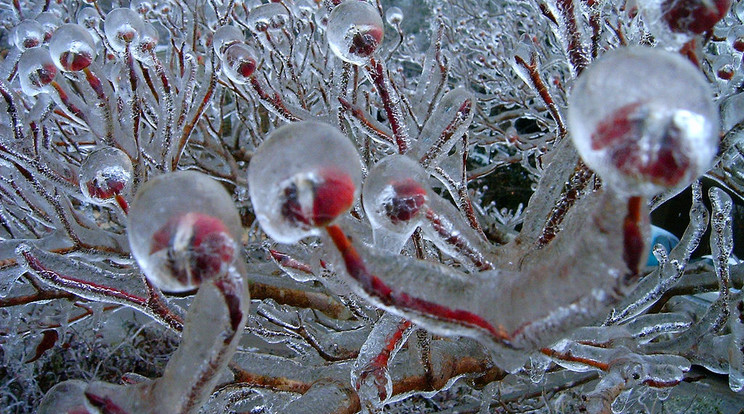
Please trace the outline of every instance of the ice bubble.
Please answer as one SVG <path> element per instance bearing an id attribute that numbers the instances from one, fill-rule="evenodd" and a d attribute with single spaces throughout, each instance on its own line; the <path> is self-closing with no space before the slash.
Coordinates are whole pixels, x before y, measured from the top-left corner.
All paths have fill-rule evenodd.
<path id="1" fill-rule="evenodd" d="M 129 44 L 136 41 L 144 27 L 144 22 L 138 13 L 128 8 L 116 8 L 107 14 L 104 24 L 104 32 L 112 48 L 118 52 L 124 52 Z"/>
<path id="2" fill-rule="evenodd" d="M 13 41 L 15 45 L 20 51 L 24 51 L 27 49 L 37 47 L 43 43 L 44 39 L 44 29 L 41 24 L 34 20 L 24 20 L 15 27 L 13 37 Z"/>
<path id="3" fill-rule="evenodd" d="M 48 50 L 45 48 L 32 48 L 23 52 L 18 64 L 18 72 L 22 91 L 29 96 L 35 96 L 45 91 L 47 85 L 53 81 L 57 72 L 57 68 L 52 60 Z"/>
<path id="4" fill-rule="evenodd" d="M 688 61 L 678 54 L 651 48 L 634 47 L 611 50 L 581 74 L 572 91 L 569 101 L 568 119 L 573 142 L 582 158 L 606 183 L 622 193 L 649 196 L 670 188 L 683 188 L 708 169 L 717 150 L 719 122 L 717 109 L 712 100 L 712 94 L 702 73 Z"/>
<path id="5" fill-rule="evenodd" d="M 329 17 L 327 28 L 327 37 L 330 47 L 334 54 L 344 61 L 357 65 L 361 65 L 367 63 L 382 41 L 384 33 L 382 18 L 375 7 L 369 3 L 357 0 L 347 0 L 334 8 Z"/>
<path id="6" fill-rule="evenodd" d="M 226 48 L 223 58 L 223 69 L 228 78 L 234 82 L 240 84 L 245 84 L 253 74 L 257 65 L 255 58 L 256 54 L 255 50 L 251 47 L 243 43 L 236 43 Z"/>
<path id="7" fill-rule="evenodd" d="M 57 67 L 64 71 L 78 71 L 88 67 L 96 56 L 95 43 L 91 35 L 81 26 L 77 24 L 66 24 L 59 27 L 54 33 L 49 45 L 49 52 Z"/>
<path id="8" fill-rule="evenodd" d="M 183 291 L 193 289 L 204 280 L 213 278 L 226 272 L 234 263 L 239 254 L 239 243 L 242 229 L 239 215 L 231 197 L 219 183 L 208 176 L 194 171 L 181 171 L 155 177 L 143 185 L 137 193 L 129 213 L 128 236 L 133 255 L 150 281 L 166 291 Z"/>
<path id="9" fill-rule="evenodd" d="M 319 234 L 320 228 L 329 224 L 352 206 L 358 195 L 361 182 L 361 161 L 353 143 L 337 129 L 325 123 L 310 121 L 303 121 L 282 126 L 271 133 L 256 151 L 250 163 L 248 179 L 250 196 L 255 213 L 263 230 L 271 237 L 280 243 L 294 243 L 307 236 Z"/>
<path id="10" fill-rule="evenodd" d="M 87 156 L 81 165 L 79 173 L 79 182 L 81 190 L 84 196 L 96 204 L 105 204 L 114 201 L 115 197 L 127 194 L 131 191 L 133 171 L 133 167 L 130 158 L 122 151 L 113 147 L 105 147 L 94 151 Z"/>

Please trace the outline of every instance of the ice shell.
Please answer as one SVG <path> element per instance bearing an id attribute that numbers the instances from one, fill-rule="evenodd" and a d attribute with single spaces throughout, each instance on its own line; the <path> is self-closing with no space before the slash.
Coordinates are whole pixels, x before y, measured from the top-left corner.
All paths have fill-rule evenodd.
<path id="1" fill-rule="evenodd" d="M 101 204 L 111 202 L 114 196 L 127 194 L 131 190 L 133 166 L 129 157 L 122 151 L 113 147 L 104 147 L 89 154 L 81 165 L 79 175 L 79 183 L 83 195 L 94 203 Z"/>
<path id="2" fill-rule="evenodd" d="M 134 58 L 146 64 L 153 64 L 153 51 L 154 53 L 159 40 L 159 34 L 156 28 L 152 24 L 145 22 L 139 36 L 133 46 L 131 51 Z"/>
<path id="3" fill-rule="evenodd" d="M 89 66 L 92 62 L 96 55 L 95 42 L 91 35 L 81 26 L 77 24 L 66 24 L 59 27 L 54 33 L 49 44 L 49 51 L 56 66 L 64 71 L 79 71 Z"/>
<path id="4" fill-rule="evenodd" d="M 138 13 L 128 8 L 116 8 L 107 14 L 104 24 L 104 32 L 112 48 L 118 52 L 124 52 L 129 44 L 135 41 L 142 31 L 144 26 L 144 22 Z"/>
<path id="5" fill-rule="evenodd" d="M 227 271 L 237 256 L 242 229 L 239 215 L 231 197 L 219 183 L 206 175 L 191 171 L 181 171 L 155 177 L 142 186 L 135 197 L 129 213 L 128 236 L 133 255 L 149 280 L 166 291 L 183 291 L 193 289 L 204 279 L 217 276 L 217 273 Z"/>
<path id="6" fill-rule="evenodd" d="M 27 49 L 40 46 L 44 40 L 44 29 L 41 24 L 34 20 L 24 20 L 15 27 L 13 35 L 13 41 L 15 45 L 19 50 L 24 51 Z"/>
<path id="7" fill-rule="evenodd" d="M 249 191 L 253 207 L 262 229 L 275 240 L 282 243 L 294 243 L 307 236 L 319 233 L 319 228 L 330 223 L 339 215 L 349 209 L 358 196 L 361 180 L 361 161 L 352 142 L 336 128 L 324 123 L 312 121 L 303 121 L 282 126 L 271 133 L 256 151 L 251 161 L 248 175 Z"/>
<path id="8" fill-rule="evenodd" d="M 363 188 L 363 206 L 374 229 L 383 228 L 400 233 L 404 233 L 407 240 L 419 222 L 419 215 L 428 199 L 428 175 L 417 162 L 403 155 L 392 155 L 387 157 L 374 166 L 370 171 Z"/>
<path id="9" fill-rule="evenodd" d="M 344 61 L 357 65 L 366 64 L 382 41 L 384 33 L 382 18 L 375 7 L 369 3 L 358 0 L 347 0 L 334 8 L 329 17 L 327 28 L 327 37 L 330 47 L 334 54 Z"/>
<path id="10" fill-rule="evenodd" d="M 54 80 L 57 72 L 57 68 L 52 60 L 48 50 L 45 48 L 32 48 L 23 52 L 18 64 L 18 70 L 21 88 L 24 93 L 29 96 L 34 96 L 45 91 L 45 87 Z"/>
<path id="11" fill-rule="evenodd" d="M 669 188 L 683 188 L 708 169 L 717 150 L 719 125 L 718 113 L 712 99 L 712 94 L 702 73 L 680 55 L 658 49 L 639 47 L 611 50 L 581 74 L 576 83 L 569 99 L 568 117 L 571 137 L 581 157 L 608 185 L 625 194 L 649 196 Z"/>
<path id="12" fill-rule="evenodd" d="M 279 3 L 271 2 L 254 7 L 250 12 L 247 23 L 251 29 L 257 32 L 264 32 L 268 30 L 277 30 L 282 28 L 290 19 L 290 17 L 286 7 Z"/>
<path id="13" fill-rule="evenodd" d="M 235 43 L 244 42 L 245 37 L 240 29 L 235 26 L 228 25 L 218 28 L 214 33 L 212 42 L 214 50 L 218 57 L 222 58 L 227 48 Z"/>
<path id="14" fill-rule="evenodd" d="M 401 9 L 397 7 L 391 7 L 386 10 L 385 14 L 386 22 L 392 26 L 400 25 L 404 17 L 404 15 Z"/>
<path id="15" fill-rule="evenodd" d="M 224 73 L 234 82 L 240 84 L 245 84 L 253 74 L 257 66 L 255 49 L 243 43 L 235 43 L 226 49 L 222 60 Z"/>

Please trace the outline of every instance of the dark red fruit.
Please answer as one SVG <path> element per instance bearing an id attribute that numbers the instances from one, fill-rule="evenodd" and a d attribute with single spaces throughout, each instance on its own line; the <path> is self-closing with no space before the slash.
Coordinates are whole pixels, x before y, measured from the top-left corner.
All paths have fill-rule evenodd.
<path id="1" fill-rule="evenodd" d="M 701 34 L 708 31 L 727 14 L 733 0 L 665 0 L 662 6 L 662 17 L 667 23 L 672 31 L 678 33 Z"/>
<path id="2" fill-rule="evenodd" d="M 349 53 L 363 57 L 371 56 L 379 45 L 383 37 L 383 31 L 377 28 L 374 28 L 364 32 L 358 32 L 353 35 L 349 49 Z"/>
<path id="3" fill-rule="evenodd" d="M 153 234 L 150 255 L 163 250 L 167 251 L 167 265 L 173 277 L 185 285 L 192 284 L 199 285 L 203 280 L 212 278 L 224 272 L 227 266 L 234 260 L 236 246 L 228 230 L 220 219 L 204 214 L 198 213 L 188 213 L 169 220 L 166 224 Z"/>
<path id="4" fill-rule="evenodd" d="M 88 192 L 91 197 L 103 200 L 109 199 L 120 193 L 125 188 L 125 183 L 117 178 L 108 176 L 104 176 L 100 179 L 96 178 L 85 183 Z"/>
<path id="5" fill-rule="evenodd" d="M 649 122 L 662 122 L 658 120 L 650 121 L 652 109 L 640 103 L 632 103 L 617 110 L 607 119 L 599 124 L 592 136 L 592 150 L 607 150 L 610 162 L 623 174 L 637 177 L 655 184 L 670 187 L 674 186 L 684 179 L 691 164 L 689 149 L 684 142 L 684 133 L 671 117 L 667 118 L 665 126 L 655 125 L 650 133 Z"/>
<path id="6" fill-rule="evenodd" d="M 320 170 L 319 172 L 295 181 L 284 190 L 284 201 L 281 209 L 282 215 L 291 221 L 304 227 L 322 227 L 328 225 L 338 216 L 352 207 L 354 200 L 355 186 L 351 177 L 344 171 L 332 167 Z"/>
<path id="7" fill-rule="evenodd" d="M 409 178 L 391 183 L 394 194 L 394 196 L 385 202 L 383 206 L 385 213 L 392 223 L 397 224 L 401 222 L 406 222 L 414 218 L 420 211 L 426 202 L 427 195 L 426 191 L 419 183 Z"/>
<path id="8" fill-rule="evenodd" d="M 60 56 L 60 62 L 64 70 L 69 71 L 78 71 L 83 69 L 87 67 L 91 64 L 92 60 L 92 56 L 87 53 L 80 53 L 72 52 L 66 51 L 68 52 L 63 52 Z"/>

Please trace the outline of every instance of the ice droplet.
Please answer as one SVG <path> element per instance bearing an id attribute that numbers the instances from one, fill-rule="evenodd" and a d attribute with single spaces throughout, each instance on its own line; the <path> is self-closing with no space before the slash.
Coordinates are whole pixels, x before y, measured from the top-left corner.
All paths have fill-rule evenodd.
<path id="1" fill-rule="evenodd" d="M 128 8 L 116 8 L 107 14 L 104 24 L 104 32 L 110 44 L 114 50 L 121 53 L 125 51 L 128 45 L 137 40 L 137 38 L 142 31 L 144 26 L 144 22 L 138 13 Z"/>
<path id="2" fill-rule="evenodd" d="M 404 15 L 401 9 L 397 7 L 391 7 L 386 10 L 385 16 L 387 23 L 391 25 L 391 26 L 395 26 L 400 25 L 404 17 Z"/>
<path id="3" fill-rule="evenodd" d="M 373 229 L 375 243 L 378 247 L 398 253 L 419 224 L 421 220 L 420 214 L 429 197 L 427 181 L 428 175 L 419 164 L 404 155 L 391 155 L 382 160 L 371 169 L 364 184 L 363 193 L 363 204 Z"/>
<path id="4" fill-rule="evenodd" d="M 221 27 L 215 31 L 212 42 L 214 50 L 218 57 L 222 58 L 227 48 L 232 45 L 244 41 L 245 37 L 240 29 L 234 26 L 228 25 Z"/>
<path id="5" fill-rule="evenodd" d="M 191 171 L 181 171 L 155 177 L 143 185 L 136 195 L 129 213 L 128 236 L 133 255 L 146 275 L 154 284 L 167 291 L 183 291 L 195 288 L 202 281 L 222 274 L 230 268 L 238 254 L 236 241 L 240 240 L 241 228 L 240 218 L 231 197 L 223 187 L 206 175 Z"/>
<path id="6" fill-rule="evenodd" d="M 57 72 L 57 68 L 52 60 L 48 50 L 45 48 L 33 48 L 27 50 L 22 54 L 18 64 L 18 72 L 22 91 L 29 96 L 35 96 L 45 91 L 45 87 L 53 81 Z"/>
<path id="7" fill-rule="evenodd" d="M 325 123 L 309 121 L 286 124 L 272 132 L 258 148 L 250 163 L 248 178 L 250 196 L 255 213 L 263 230 L 276 241 L 283 243 L 294 243 L 307 236 L 319 234 L 319 227 L 329 224 L 337 217 L 349 209 L 358 196 L 361 180 L 361 161 L 355 147 L 349 139 L 337 129 Z"/>
<path id="8" fill-rule="evenodd" d="M 327 28 L 327 36 L 330 47 L 334 54 L 344 61 L 357 65 L 365 64 L 376 50 L 382 41 L 384 33 L 382 18 L 375 7 L 367 2 L 355 0 L 347 0 L 334 8 L 329 17 Z"/>
<path id="9" fill-rule="evenodd" d="M 113 147 L 104 147 L 89 154 L 81 164 L 79 175 L 79 182 L 81 191 L 86 198 L 97 204 L 110 203 L 115 196 L 127 194 L 131 189 L 133 168 L 130 158 L 122 151 Z"/>
<path id="10" fill-rule="evenodd" d="M 680 55 L 658 49 L 634 47 L 611 50 L 580 75 L 569 98 L 569 124 L 574 145 L 586 163 L 618 191 L 634 195 L 652 195 L 669 188 L 683 188 L 708 169 L 717 150 L 719 122 L 717 109 L 713 103 L 707 82 L 700 71 Z"/>
<path id="11" fill-rule="evenodd" d="M 34 20 L 24 20 L 16 26 L 14 30 L 13 41 L 17 48 L 22 51 L 32 48 L 40 46 L 44 40 L 44 30 L 40 23 Z"/>
<path id="12" fill-rule="evenodd" d="M 234 82 L 240 84 L 246 84 L 256 69 L 257 63 L 255 58 L 256 54 L 255 50 L 251 47 L 243 43 L 234 43 L 225 50 L 222 61 L 225 75 Z"/>
<path id="13" fill-rule="evenodd" d="M 79 71 L 89 66 L 92 62 L 96 55 L 94 39 L 83 27 L 77 24 L 66 24 L 59 27 L 54 33 L 50 41 L 49 48 L 50 54 L 57 67 L 64 71 Z"/>

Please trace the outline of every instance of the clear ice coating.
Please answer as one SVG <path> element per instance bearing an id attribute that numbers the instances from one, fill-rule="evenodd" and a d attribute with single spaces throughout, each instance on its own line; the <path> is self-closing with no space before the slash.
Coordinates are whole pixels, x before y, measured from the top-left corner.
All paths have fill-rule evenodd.
<path id="1" fill-rule="evenodd" d="M 21 51 L 40 46 L 44 40 L 44 30 L 40 23 L 35 20 L 24 20 L 14 28 L 13 37 L 13 41 L 16 47 Z"/>
<path id="2" fill-rule="evenodd" d="M 151 179 L 140 188 L 134 199 L 129 213 L 128 236 L 132 253 L 147 277 L 157 286 L 166 291 L 184 291 L 196 288 L 204 279 L 211 279 L 226 273 L 233 265 L 238 253 L 241 230 L 240 219 L 231 197 L 215 180 L 201 173 L 190 171 L 181 171 L 162 175 Z"/>
<path id="3" fill-rule="evenodd" d="M 233 44 L 242 42 L 245 40 L 245 36 L 240 29 L 232 25 L 225 25 L 217 29 L 214 33 L 212 39 L 212 45 L 214 50 L 218 57 L 222 59 L 227 48 Z"/>
<path id="4" fill-rule="evenodd" d="M 49 52 L 58 68 L 64 71 L 78 71 L 87 68 L 92 62 L 96 55 L 95 44 L 93 37 L 80 25 L 71 23 L 60 26 L 54 33 L 49 43 Z"/>
<path id="5" fill-rule="evenodd" d="M 373 229 L 376 246 L 398 253 L 420 223 L 423 217 L 422 213 L 428 200 L 428 175 L 419 164 L 408 157 L 401 155 L 392 155 L 383 159 L 371 169 L 363 187 L 363 205 Z"/>
<path id="6" fill-rule="evenodd" d="M 34 96 L 47 91 L 47 86 L 53 81 L 57 72 L 57 68 L 46 48 L 38 47 L 29 49 L 23 52 L 19 61 L 18 66 L 21 90 L 27 95 Z"/>
<path id="7" fill-rule="evenodd" d="M 81 191 L 85 197 L 97 204 L 103 204 L 113 202 L 116 196 L 128 195 L 132 187 L 133 167 L 129 156 L 120 149 L 112 147 L 104 147 L 90 153 L 81 164 L 79 175 L 79 182 Z"/>
<path id="8" fill-rule="evenodd" d="M 136 41 L 144 27 L 144 22 L 138 13 L 129 8 L 117 8 L 110 11 L 106 16 L 104 23 L 104 32 L 109 43 L 114 50 L 121 53 L 125 51 L 129 45 Z"/>
<path id="9" fill-rule="evenodd" d="M 349 209 L 358 197 L 361 184 L 361 164 L 356 149 L 349 139 L 337 129 L 328 124 L 311 121 L 304 121 L 287 124 L 273 131 L 258 148 L 252 158 L 248 175 L 249 192 L 256 216 L 263 230 L 273 239 L 282 243 L 294 243 L 307 236 L 319 234 L 320 228 L 330 223 Z"/>
<path id="10" fill-rule="evenodd" d="M 256 57 L 257 55 L 255 49 L 248 45 L 243 43 L 235 43 L 226 48 L 222 58 L 223 70 L 229 79 L 238 84 L 243 84 L 247 83 L 257 67 Z"/>
<path id="11" fill-rule="evenodd" d="M 712 100 L 712 93 L 702 73 L 679 54 L 645 47 L 629 47 L 609 51 L 580 75 L 570 95 L 568 117 L 571 137 L 581 157 L 606 182 L 623 193 L 650 196 L 670 188 L 683 188 L 709 168 L 717 150 L 719 125 L 718 112 Z"/>
<path id="12" fill-rule="evenodd" d="M 384 34 L 384 28 L 382 19 L 376 8 L 371 4 L 364 1 L 354 0 L 348 0 L 334 7 L 329 17 L 326 36 L 331 49 L 335 55 L 344 61 L 356 65 L 366 64 L 382 42 Z"/>

